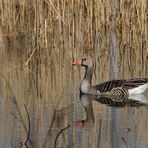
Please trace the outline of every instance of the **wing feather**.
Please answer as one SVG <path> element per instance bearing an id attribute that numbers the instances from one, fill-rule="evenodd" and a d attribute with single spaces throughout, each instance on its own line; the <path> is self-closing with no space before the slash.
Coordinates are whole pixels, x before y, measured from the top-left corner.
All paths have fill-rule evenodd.
<path id="1" fill-rule="evenodd" d="M 147 83 L 148 83 L 148 78 L 134 78 L 136 79 L 132 79 L 124 80 L 125 79 L 121 80 L 115 80 L 107 81 L 103 83 L 96 85 L 94 87 L 101 92 L 105 92 L 110 91 L 114 88 L 119 87 L 123 87 L 127 89 L 131 89 Z"/>

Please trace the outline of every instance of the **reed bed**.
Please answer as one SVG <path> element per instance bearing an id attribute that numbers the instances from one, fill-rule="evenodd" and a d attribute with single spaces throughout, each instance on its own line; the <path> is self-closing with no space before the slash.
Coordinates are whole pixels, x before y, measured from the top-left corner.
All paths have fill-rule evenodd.
<path id="1" fill-rule="evenodd" d="M 0 9 L 1 15 L 1 20 L 0 20 L 2 32 L 0 38 L 5 45 L 8 53 L 9 54 L 22 56 L 26 58 L 22 62 L 27 64 L 29 66 L 33 66 L 36 70 L 40 70 L 42 64 L 46 66 L 47 65 L 51 68 L 52 74 L 50 74 L 51 80 L 58 79 L 58 77 L 63 77 L 62 66 L 69 66 L 68 63 L 64 63 L 66 58 L 68 62 L 78 57 L 85 55 L 89 55 L 93 57 L 97 60 L 97 69 L 100 74 L 99 80 L 108 78 L 111 72 L 112 77 L 131 77 L 146 76 L 148 72 L 147 67 L 148 60 L 147 39 L 147 0 L 135 0 L 131 2 L 126 0 L 116 0 L 111 1 L 107 0 L 98 1 L 94 0 L 76 1 L 72 0 L 70 3 L 68 0 L 35 0 L 31 1 L 21 0 L 14 0 L 10 1 L 6 0 L 7 1 L 1 1 Z M 59 64 L 58 71 L 57 70 L 56 64 Z M 102 71 L 107 71 L 105 76 Z M 52 61 L 56 65 L 52 66 Z M 37 77 L 41 78 L 41 73 Z M 109 70 L 112 66 L 113 71 Z M 54 88 L 53 84 L 52 80 L 52 87 Z"/>

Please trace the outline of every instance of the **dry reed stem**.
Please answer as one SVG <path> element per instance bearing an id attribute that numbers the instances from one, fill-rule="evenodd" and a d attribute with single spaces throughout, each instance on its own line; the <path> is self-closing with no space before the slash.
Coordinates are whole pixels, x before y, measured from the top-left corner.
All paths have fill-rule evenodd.
<path id="1" fill-rule="evenodd" d="M 27 66 L 29 62 L 34 54 L 36 50 L 36 47 L 33 51 L 25 64 Z"/>
<path id="2" fill-rule="evenodd" d="M 58 138 L 61 134 L 61 133 L 66 130 L 71 126 L 69 125 L 64 128 L 60 130 L 55 139 L 54 144 L 54 148 L 58 147 L 56 146 Z"/>
<path id="3" fill-rule="evenodd" d="M 27 146 L 28 141 L 31 141 L 29 139 L 30 135 L 31 125 L 29 113 L 27 108 L 25 104 L 24 105 L 27 115 L 28 123 L 28 128 L 27 137 L 25 143 L 26 148 L 28 148 L 28 144 Z"/>
<path id="4" fill-rule="evenodd" d="M 57 14 L 58 16 L 64 24 L 66 27 L 66 24 L 64 20 L 58 11 L 54 6 L 54 5 L 51 0 L 46 0 L 47 3 L 52 6 L 52 7 Z"/>

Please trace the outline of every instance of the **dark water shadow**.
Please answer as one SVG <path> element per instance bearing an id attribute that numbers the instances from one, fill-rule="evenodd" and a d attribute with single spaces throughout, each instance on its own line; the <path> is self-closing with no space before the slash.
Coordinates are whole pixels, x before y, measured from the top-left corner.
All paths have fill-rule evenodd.
<path id="1" fill-rule="evenodd" d="M 85 110 L 86 118 L 81 120 L 77 120 L 73 122 L 76 127 L 80 127 L 80 128 L 93 126 L 94 124 L 95 119 L 93 111 L 93 107 L 92 102 L 95 101 L 97 102 L 95 103 L 100 103 L 100 104 L 116 108 L 129 107 L 139 107 L 148 106 L 148 97 L 146 95 L 142 94 L 130 96 L 125 97 L 124 100 L 120 101 L 118 100 L 122 100 L 119 98 L 117 98 L 121 96 L 113 96 L 105 97 L 89 95 L 84 94 L 80 94 L 79 98 Z M 101 125 L 101 120 L 100 123 Z"/>
<path id="2" fill-rule="evenodd" d="M 127 107 L 125 106 L 133 107 L 144 106 L 148 106 L 148 97 L 146 95 L 142 94 L 137 94 L 139 95 L 133 95 L 127 96 L 123 99 L 125 100 L 119 101 L 117 101 L 121 99 L 119 97 L 121 96 L 117 96 L 101 97 L 93 96 L 89 96 L 89 98 L 94 100 L 102 104 L 105 104 L 109 106 L 116 107 Z"/>

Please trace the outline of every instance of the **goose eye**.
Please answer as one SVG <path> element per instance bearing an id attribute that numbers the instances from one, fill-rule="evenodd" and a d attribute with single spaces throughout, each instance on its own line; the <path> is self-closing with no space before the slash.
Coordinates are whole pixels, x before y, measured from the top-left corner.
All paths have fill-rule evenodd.
<path id="1" fill-rule="evenodd" d="M 86 61 L 86 58 L 82 58 L 82 61 Z"/>

